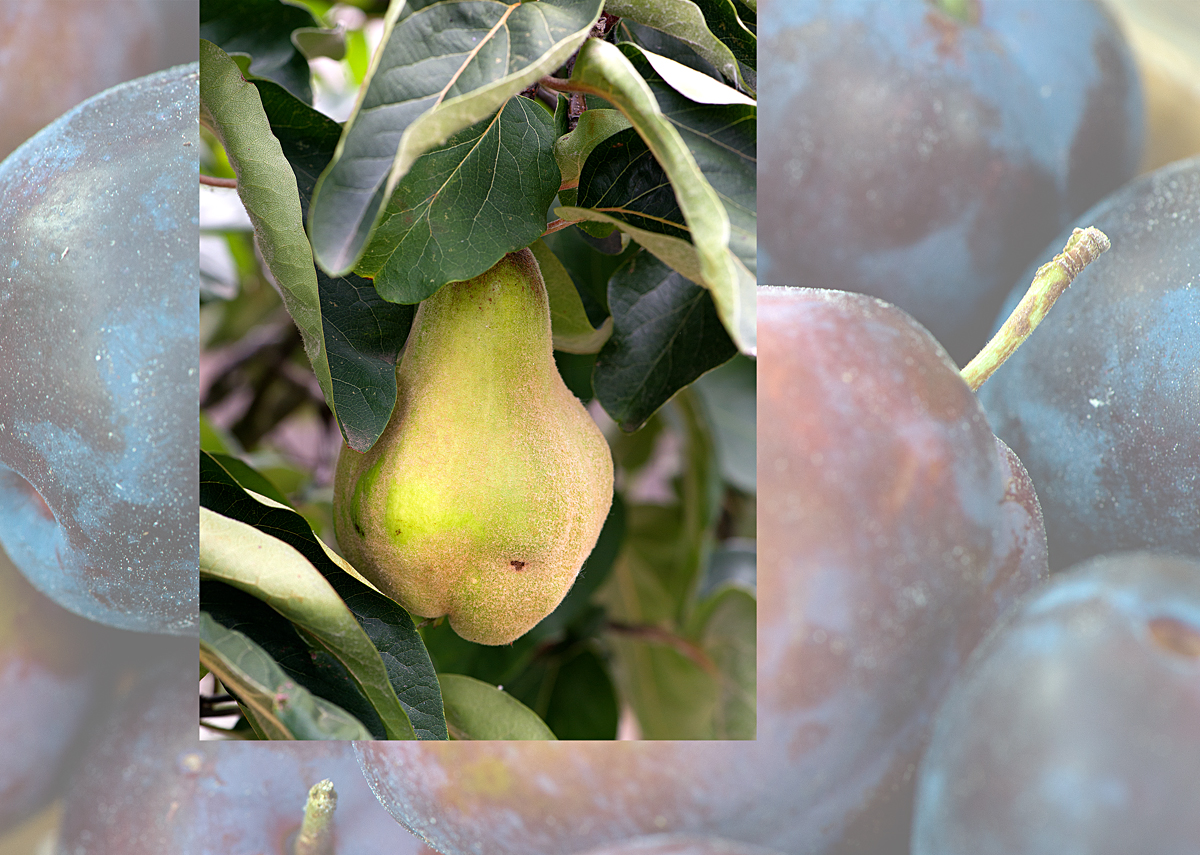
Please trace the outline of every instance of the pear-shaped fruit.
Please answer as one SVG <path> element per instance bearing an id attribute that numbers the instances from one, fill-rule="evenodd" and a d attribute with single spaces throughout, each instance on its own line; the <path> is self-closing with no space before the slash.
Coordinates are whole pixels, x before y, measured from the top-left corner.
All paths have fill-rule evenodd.
<path id="1" fill-rule="evenodd" d="M 334 504 L 336 536 L 348 560 L 371 582 L 417 617 L 448 616 L 453 629 L 466 640 L 495 645 L 510 643 L 533 627 L 562 601 L 596 541 L 612 500 L 613 466 L 608 445 L 588 413 L 562 381 L 553 358 L 548 298 L 541 273 L 530 250 L 511 253 L 476 279 L 446 285 L 419 306 L 397 373 L 397 399 L 389 424 L 375 445 L 365 454 L 344 447 L 337 468 Z"/>

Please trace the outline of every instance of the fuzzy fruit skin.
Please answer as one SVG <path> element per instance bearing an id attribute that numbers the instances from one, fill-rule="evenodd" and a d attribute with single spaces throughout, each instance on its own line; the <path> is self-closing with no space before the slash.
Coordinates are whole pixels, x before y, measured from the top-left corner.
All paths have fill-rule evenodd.
<path id="1" fill-rule="evenodd" d="M 608 444 L 578 399 L 565 387 L 553 360 L 548 297 L 537 263 L 529 250 L 511 253 L 476 279 L 448 284 L 419 307 L 397 374 L 397 400 L 390 422 L 376 444 L 364 455 L 344 447 L 336 473 L 334 515 L 337 538 L 348 560 L 379 589 L 415 615 L 430 618 L 446 615 L 460 637 L 483 644 L 506 645 L 529 630 L 561 602 L 597 539 L 612 500 L 613 466 Z"/>

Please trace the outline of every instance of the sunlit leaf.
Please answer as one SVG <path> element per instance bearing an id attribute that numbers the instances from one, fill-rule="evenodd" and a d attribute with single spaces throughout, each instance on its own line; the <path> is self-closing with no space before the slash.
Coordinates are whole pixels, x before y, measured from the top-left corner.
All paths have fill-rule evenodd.
<path id="1" fill-rule="evenodd" d="M 200 577 L 221 581 L 253 594 L 291 621 L 310 638 L 339 660 L 350 672 L 383 721 L 388 737 L 396 739 L 416 739 L 413 728 L 390 683 L 380 655 L 332 587 L 304 556 L 291 546 L 249 525 L 200 507 Z"/>
<path id="2" fill-rule="evenodd" d="M 494 0 L 447 0 L 429 5 L 394 2 L 386 15 L 384 39 L 334 158 L 317 185 L 310 214 L 310 231 L 318 264 L 334 276 L 352 270 L 366 246 L 372 229 L 400 180 L 423 153 L 445 142 L 455 133 L 493 115 L 507 101 L 541 77 L 555 71 L 583 42 L 600 13 L 603 0 L 540 0 L 508 4 Z"/>
<path id="3" fill-rule="evenodd" d="M 599 95 L 625 113 L 667 175 L 690 233 L 700 276 L 693 278 L 711 291 L 724 324 L 741 350 L 752 354 L 755 349 L 753 285 L 739 270 L 740 262 L 730 250 L 730 220 L 721 199 L 706 179 L 677 129 L 663 114 L 649 86 L 619 48 L 592 38 L 580 49 L 571 78 L 570 86 Z M 570 216 L 560 208 L 556 213 L 565 219 Z"/>
<path id="4" fill-rule="evenodd" d="M 216 133 L 238 177 L 238 193 L 251 219 L 262 255 L 281 292 L 286 308 L 300 330 L 308 356 L 327 401 L 332 404 L 332 383 L 321 320 L 317 280 L 310 247 L 304 228 L 296 179 L 279 143 L 272 132 L 257 89 L 244 80 L 235 61 L 209 41 L 200 40 L 200 78 L 201 120 Z"/>
<path id="5" fill-rule="evenodd" d="M 379 652 L 392 687 L 420 739 L 446 739 L 446 732 L 438 684 L 429 655 L 407 612 L 361 579 L 350 566 L 317 537 L 303 518 L 290 509 L 244 490 L 213 460 L 202 453 L 200 469 L 200 500 L 204 506 L 270 534 L 294 548 L 319 572 L 340 598 Z"/>
<path id="6" fill-rule="evenodd" d="M 522 248 L 537 239 L 545 229 L 547 210 L 560 185 L 559 170 L 553 155 L 555 133 L 553 116 L 539 104 L 521 96 L 510 99 L 497 114 L 456 133 L 446 143 L 421 155 L 397 186 L 356 269 L 359 274 L 373 278 L 377 292 L 388 301 L 410 304 L 422 301 L 448 282 L 470 279 L 486 271 L 509 252 Z"/>
<path id="7" fill-rule="evenodd" d="M 738 57 L 730 47 L 716 35 L 707 20 L 701 6 L 691 0 L 608 0 L 605 7 L 607 12 L 666 32 L 685 43 L 715 68 L 729 81 L 738 83 L 744 91 L 754 92 L 754 78 L 747 79 L 738 64 Z M 744 27 L 732 44 L 752 68 L 754 64 L 754 50 L 750 49 L 748 57 L 743 46 L 748 38 L 752 47 L 754 38 Z M 723 16 L 719 17 L 720 30 L 726 30 L 731 22 Z M 723 4 L 706 4 L 714 7 L 714 11 Z"/>

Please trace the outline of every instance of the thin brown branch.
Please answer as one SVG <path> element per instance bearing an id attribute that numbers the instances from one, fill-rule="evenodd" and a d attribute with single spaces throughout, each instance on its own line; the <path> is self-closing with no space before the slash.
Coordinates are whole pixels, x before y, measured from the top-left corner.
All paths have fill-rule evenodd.
<path id="1" fill-rule="evenodd" d="M 209 186 L 236 189 L 237 185 L 237 180 L 233 179 L 207 175 L 201 173 L 199 177 L 200 184 Z"/>
<path id="2" fill-rule="evenodd" d="M 711 658 L 700 646 L 689 640 L 658 626 L 629 624 L 617 621 L 608 621 L 606 625 L 609 630 L 651 643 L 660 644 L 671 647 L 711 675 L 717 675 L 718 668 Z"/>

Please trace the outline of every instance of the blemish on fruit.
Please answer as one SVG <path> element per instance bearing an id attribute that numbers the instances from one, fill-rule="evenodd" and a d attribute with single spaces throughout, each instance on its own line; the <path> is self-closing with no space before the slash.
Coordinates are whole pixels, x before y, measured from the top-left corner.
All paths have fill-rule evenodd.
<path id="1" fill-rule="evenodd" d="M 526 566 L 526 562 L 521 561 L 517 560 L 514 560 L 509 563 L 516 571 L 520 571 Z"/>

